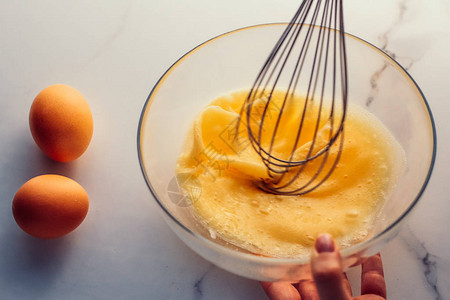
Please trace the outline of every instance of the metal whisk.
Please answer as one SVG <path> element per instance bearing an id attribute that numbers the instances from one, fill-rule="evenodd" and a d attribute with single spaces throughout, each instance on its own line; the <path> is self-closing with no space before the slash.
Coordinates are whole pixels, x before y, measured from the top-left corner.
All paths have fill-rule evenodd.
<path id="1" fill-rule="evenodd" d="M 247 127 L 248 136 L 252 146 L 259 155 L 267 168 L 270 179 L 262 182 L 260 188 L 267 192 L 284 195 L 302 195 L 314 190 L 326 181 L 335 169 L 341 156 L 344 126 L 347 107 L 347 69 L 342 0 L 304 0 L 272 50 L 256 79 L 241 110 L 241 124 Z M 304 96 L 302 107 L 296 107 L 294 122 L 290 125 L 294 134 L 288 137 L 291 150 L 286 154 L 277 154 L 275 149 L 280 136 L 287 133 L 282 128 L 283 118 L 287 118 L 288 108 L 296 93 Z M 317 108 L 314 112 L 313 126 L 306 126 L 309 110 L 313 105 Z M 309 136 L 306 150 L 299 157 L 298 150 L 305 136 Z M 278 89 L 284 90 L 282 99 L 275 100 Z M 337 150 L 332 156 L 329 151 L 334 145 Z"/>

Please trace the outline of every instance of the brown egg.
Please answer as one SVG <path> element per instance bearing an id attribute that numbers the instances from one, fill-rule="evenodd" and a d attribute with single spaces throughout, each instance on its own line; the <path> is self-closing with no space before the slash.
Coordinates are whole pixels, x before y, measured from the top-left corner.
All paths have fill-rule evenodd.
<path id="1" fill-rule="evenodd" d="M 86 191 L 75 181 L 67 177 L 58 175 L 49 174 L 35 177 L 26 182 L 16 193 L 13 202 L 12 207 L 13 215 L 19 227 L 27 233 L 35 237 L 42 238 L 57 238 L 69 233 L 79 226 L 85 218 L 87 214 L 89 206 L 89 200 Z"/>
<path id="2" fill-rule="evenodd" d="M 57 161 L 66 162 L 74 160 L 83 154 L 87 148 L 91 140 L 93 132 L 93 117 L 89 106 L 84 97 L 75 89 L 67 85 L 61 84 L 56 84 L 46 88 L 39 93 L 34 100 L 30 110 L 29 119 L 30 130 L 35 141 L 41 150 L 49 157 Z"/>

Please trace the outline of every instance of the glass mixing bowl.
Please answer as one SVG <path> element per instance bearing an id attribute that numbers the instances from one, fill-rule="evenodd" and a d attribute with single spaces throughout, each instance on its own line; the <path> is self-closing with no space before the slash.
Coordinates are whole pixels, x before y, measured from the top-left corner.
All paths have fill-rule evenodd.
<path id="1" fill-rule="evenodd" d="M 250 87 L 268 54 L 287 24 L 264 24 L 240 29 L 220 35 L 201 44 L 183 56 L 168 69 L 152 89 L 143 108 L 139 124 L 137 141 L 139 160 L 144 177 L 167 223 L 180 239 L 201 256 L 218 266 L 233 273 L 257 280 L 270 281 L 284 280 L 297 281 L 309 272 L 309 258 L 275 258 L 258 256 L 227 243 L 204 228 L 193 216 L 189 202 L 179 190 L 175 174 L 176 162 L 195 116 L 201 109 L 218 96 L 237 90 Z M 348 65 L 349 101 L 364 107 L 380 119 L 402 146 L 406 155 L 406 166 L 394 190 L 386 202 L 369 238 L 360 243 L 341 250 L 345 268 L 361 263 L 366 258 L 380 251 L 398 232 L 401 225 L 419 200 L 429 180 L 435 159 L 436 137 L 432 114 L 423 94 L 409 74 L 396 61 L 379 49 L 360 38 L 347 34 L 346 39 Z"/>

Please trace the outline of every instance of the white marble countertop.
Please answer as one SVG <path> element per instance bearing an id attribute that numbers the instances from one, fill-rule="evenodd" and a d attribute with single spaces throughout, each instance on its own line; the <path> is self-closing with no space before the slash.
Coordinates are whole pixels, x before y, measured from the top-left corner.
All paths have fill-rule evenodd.
<path id="1" fill-rule="evenodd" d="M 288 21 L 299 4 L 296 0 L 220 0 L 112 1 L 0 1 L 0 291 L 0 299 L 265 299 L 262 290 L 257 282 L 236 276 L 211 265 L 187 248 L 170 230 L 161 217 L 141 174 L 137 157 L 136 140 L 138 120 L 143 105 L 152 87 L 167 68 L 179 57 L 203 41 L 227 31 L 254 24 Z M 389 299 L 450 299 L 450 207 L 449 196 L 450 160 L 445 158 L 450 146 L 449 56 L 450 50 L 450 0 L 346 0 L 345 5 L 347 31 L 369 41 L 393 55 L 410 73 L 422 89 L 433 111 L 437 128 L 438 144 L 437 160 L 431 182 L 416 209 L 399 235 L 383 251 Z M 91 145 L 81 158 L 71 163 L 56 163 L 44 157 L 33 142 L 28 126 L 28 114 L 31 103 L 40 90 L 53 83 L 65 83 L 78 89 L 89 102 L 94 115 L 95 129 Z M 91 205 L 87 218 L 77 230 L 62 238 L 54 240 L 38 240 L 23 233 L 15 223 L 11 211 L 11 203 L 17 189 L 28 179 L 44 173 L 58 173 L 75 179 L 88 191 Z M 350 270 L 350 278 L 354 286 L 358 284 L 357 270 Z"/>

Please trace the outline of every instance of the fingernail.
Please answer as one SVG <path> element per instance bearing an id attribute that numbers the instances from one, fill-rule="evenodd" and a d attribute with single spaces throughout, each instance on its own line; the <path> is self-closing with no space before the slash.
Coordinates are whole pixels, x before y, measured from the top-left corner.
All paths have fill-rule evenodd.
<path id="1" fill-rule="evenodd" d="M 331 235 L 324 233 L 326 234 L 320 234 L 317 238 L 315 242 L 315 248 L 318 253 L 329 252 L 334 252 L 335 250 L 335 245 L 333 239 Z"/>

